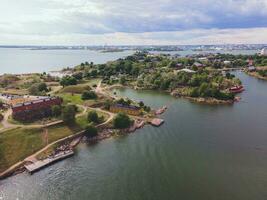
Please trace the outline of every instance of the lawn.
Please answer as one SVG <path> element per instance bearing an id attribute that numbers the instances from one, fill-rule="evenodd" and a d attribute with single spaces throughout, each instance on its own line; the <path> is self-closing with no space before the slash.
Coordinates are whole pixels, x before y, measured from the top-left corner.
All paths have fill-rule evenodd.
<path id="1" fill-rule="evenodd" d="M 83 104 L 83 100 L 81 99 L 81 95 L 77 94 L 62 93 L 58 95 L 58 96 L 62 97 L 64 102 L 67 103 L 78 104 L 82 105 Z"/>
<path id="2" fill-rule="evenodd" d="M 88 123 L 87 116 L 87 112 L 85 115 L 77 117 L 76 120 L 77 125 L 82 128 L 84 129 L 89 122 Z M 109 115 L 105 113 L 100 111 L 96 111 L 99 117 L 102 117 L 103 115 L 103 121 L 102 123 L 106 121 L 109 117 Z M 92 109 L 89 109 L 90 112 Z"/>
<path id="3" fill-rule="evenodd" d="M 45 131 L 41 128 L 17 128 L 15 129 L 9 130 L 0 134 L 0 172 L 3 171 L 12 165 L 22 160 L 41 149 L 46 146 Z M 78 131 L 82 130 L 80 126 L 76 125 L 72 126 L 67 126 L 63 124 L 59 124 L 54 126 L 48 127 L 47 135 L 48 139 L 48 143 L 50 143 L 78 132 Z"/>
<path id="4" fill-rule="evenodd" d="M 84 82 L 88 84 L 92 87 L 94 86 L 92 85 L 97 85 L 101 79 L 100 78 L 97 78 L 93 79 L 87 80 Z"/>
<path id="5" fill-rule="evenodd" d="M 60 93 L 69 93 L 82 94 L 84 91 L 91 90 L 91 87 L 89 85 L 83 84 L 78 84 L 80 85 L 75 85 L 67 86 L 60 90 Z"/>

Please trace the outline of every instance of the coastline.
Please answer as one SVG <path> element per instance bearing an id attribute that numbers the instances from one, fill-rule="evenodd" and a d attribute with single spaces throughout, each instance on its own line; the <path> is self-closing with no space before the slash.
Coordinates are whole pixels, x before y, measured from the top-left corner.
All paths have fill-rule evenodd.
<path id="1" fill-rule="evenodd" d="M 267 77 L 264 77 L 258 74 L 256 73 L 258 72 L 246 72 L 246 75 L 247 73 L 250 77 L 251 76 L 255 78 L 259 78 L 258 79 L 267 81 Z"/>
<path id="2" fill-rule="evenodd" d="M 175 92 L 169 91 L 161 90 L 145 89 L 136 87 L 129 85 L 125 86 L 121 85 L 113 85 L 115 86 L 110 86 L 109 89 L 128 89 L 126 88 L 132 89 L 138 91 L 158 91 L 172 96 L 176 98 L 182 98 L 187 99 L 192 102 L 201 104 L 214 105 L 229 105 L 234 104 L 234 103 L 239 101 L 239 97 L 238 99 L 236 96 L 234 100 L 222 100 L 210 97 L 206 98 L 200 97 L 192 97 L 183 95 L 175 94 Z"/>

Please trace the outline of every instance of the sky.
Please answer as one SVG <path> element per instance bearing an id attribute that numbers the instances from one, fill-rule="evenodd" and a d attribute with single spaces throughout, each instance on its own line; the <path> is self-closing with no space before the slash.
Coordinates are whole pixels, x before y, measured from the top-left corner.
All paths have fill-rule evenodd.
<path id="1" fill-rule="evenodd" d="M 254 44 L 267 43 L 267 0 L 127 0 L 129 1 L 121 0 L 0 0 L 0 45 L 175 45 L 198 44 Z"/>

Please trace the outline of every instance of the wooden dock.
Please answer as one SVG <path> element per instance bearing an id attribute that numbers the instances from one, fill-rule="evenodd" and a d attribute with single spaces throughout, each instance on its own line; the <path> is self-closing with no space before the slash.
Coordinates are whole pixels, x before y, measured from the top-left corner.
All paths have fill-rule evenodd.
<path id="1" fill-rule="evenodd" d="M 164 122 L 164 120 L 163 119 L 155 118 L 150 122 L 153 126 L 154 126 L 158 127 L 162 125 Z"/>
<path id="2" fill-rule="evenodd" d="M 46 159 L 37 161 L 31 164 L 25 165 L 24 166 L 27 170 L 31 174 L 47 166 L 60 160 L 64 159 L 73 155 L 74 155 L 74 151 L 73 150 L 70 150 L 66 151 L 59 153 L 56 155 L 52 157 L 50 157 Z"/>

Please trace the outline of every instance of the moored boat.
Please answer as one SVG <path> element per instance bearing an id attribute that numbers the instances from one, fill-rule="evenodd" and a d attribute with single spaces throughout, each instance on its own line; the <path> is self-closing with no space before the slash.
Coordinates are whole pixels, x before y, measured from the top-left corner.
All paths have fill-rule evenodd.
<path id="1" fill-rule="evenodd" d="M 232 93 L 240 93 L 244 91 L 245 90 L 243 86 L 241 85 L 239 86 L 235 86 L 230 88 L 229 91 Z"/>

